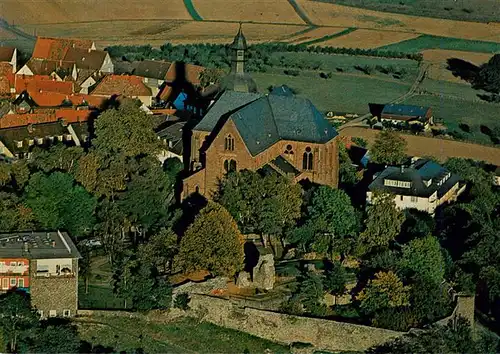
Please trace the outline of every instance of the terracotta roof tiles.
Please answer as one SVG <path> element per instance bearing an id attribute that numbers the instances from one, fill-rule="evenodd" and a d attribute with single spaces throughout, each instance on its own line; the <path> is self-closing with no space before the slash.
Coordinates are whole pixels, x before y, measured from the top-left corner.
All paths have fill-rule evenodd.
<path id="1" fill-rule="evenodd" d="M 143 96 L 151 96 L 152 94 L 151 89 L 144 84 L 141 77 L 130 75 L 108 75 L 99 82 L 91 93 L 91 95 L 110 96 L 119 94 L 130 97 Z"/>
<path id="2" fill-rule="evenodd" d="M 63 38 L 59 38 L 37 37 L 34 50 L 33 51 L 32 58 L 36 58 L 54 60 L 62 60 L 65 56 L 70 48 L 74 48 L 89 49 L 93 46 L 93 41 L 89 40 L 84 40 Z"/>
<path id="3" fill-rule="evenodd" d="M 11 88 L 14 87 L 14 74 L 12 71 L 12 67 L 13 66 L 8 63 L 0 63 L 0 96 L 10 96 L 11 94 Z"/>
<path id="4" fill-rule="evenodd" d="M 65 71 L 68 75 L 72 70 L 75 63 L 73 62 L 69 62 L 61 60 L 49 60 L 43 59 L 31 58 L 26 64 L 34 75 L 49 75 L 54 72 L 61 71 Z"/>
<path id="5" fill-rule="evenodd" d="M 74 86 L 72 82 L 68 81 L 57 81 L 53 80 L 50 76 L 43 75 L 25 76 L 20 75 L 16 75 L 15 84 L 16 93 L 20 93 L 23 91 L 27 90 L 30 94 L 35 91 L 42 92 L 52 92 L 66 94 L 72 94 L 74 91 Z"/>
<path id="6" fill-rule="evenodd" d="M 8 114 L 0 118 L 0 129 L 16 127 L 22 126 L 26 126 L 30 124 L 35 124 L 46 123 L 56 121 L 54 114 Z"/>

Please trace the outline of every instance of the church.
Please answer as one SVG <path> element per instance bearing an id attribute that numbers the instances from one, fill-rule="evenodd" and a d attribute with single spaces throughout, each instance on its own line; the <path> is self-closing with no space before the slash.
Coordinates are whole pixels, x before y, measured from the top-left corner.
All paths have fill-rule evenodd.
<path id="1" fill-rule="evenodd" d="M 276 88 L 268 94 L 258 93 L 256 84 L 249 74 L 244 71 L 248 47 L 240 26 L 239 31 L 230 47 L 231 51 L 231 72 L 222 80 L 220 90 L 204 115 L 192 130 L 189 157 L 189 169 L 187 177 L 183 181 L 182 198 L 196 192 L 211 200 L 221 181 L 227 173 L 246 169 L 272 171 L 288 177 L 295 182 L 303 180 L 334 187 L 338 186 L 338 172 L 339 168 L 337 138 L 338 133 L 333 127 L 308 99 L 296 97 L 288 87 L 284 86 Z"/>

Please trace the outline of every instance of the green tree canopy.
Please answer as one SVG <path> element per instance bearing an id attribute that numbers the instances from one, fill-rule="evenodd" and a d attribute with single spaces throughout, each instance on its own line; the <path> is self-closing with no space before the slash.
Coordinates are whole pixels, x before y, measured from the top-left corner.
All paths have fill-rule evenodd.
<path id="1" fill-rule="evenodd" d="M 62 144 L 57 144 L 52 146 L 48 149 L 44 149 L 37 147 L 33 150 L 33 156 L 30 162 L 30 164 L 38 170 L 48 173 L 54 171 L 59 171 L 71 173 L 75 172 L 78 160 L 84 155 L 84 151 L 82 147 L 76 146 L 68 147 Z"/>
<path id="2" fill-rule="evenodd" d="M 243 237 L 239 231 L 236 223 L 227 210 L 217 203 L 210 202 L 200 213 L 189 227 L 181 239 L 179 255 L 178 255 L 181 267 L 186 271 L 207 270 L 216 275 L 232 276 L 243 267 Z"/>
<path id="3" fill-rule="evenodd" d="M 411 241 L 402 248 L 403 257 L 402 262 L 402 267 L 413 275 L 431 283 L 438 284 L 444 279 L 445 271 L 445 264 L 439 242 L 437 238 L 433 236 L 427 236 L 423 238 L 418 238 Z"/>
<path id="4" fill-rule="evenodd" d="M 300 186 L 277 174 L 262 176 L 257 172 L 243 171 L 228 174 L 221 183 L 220 189 L 215 199 L 227 209 L 243 230 L 256 232 L 262 234 L 281 234 L 286 228 L 291 227 L 300 216 L 300 210 L 302 203 Z"/>
<path id="5" fill-rule="evenodd" d="M 370 280 L 367 285 L 357 296 L 357 300 L 360 301 L 360 308 L 366 313 L 370 314 L 384 308 L 389 308 L 400 307 L 409 305 L 410 286 L 405 286 L 397 275 L 391 271 L 386 272 L 379 272 L 375 274 L 375 278 Z"/>
<path id="6" fill-rule="evenodd" d="M 0 296 L 0 327 L 5 341 L 9 342 L 9 348 L 11 352 L 15 352 L 18 347 L 19 341 L 31 334 L 31 331 L 35 329 L 38 325 L 38 318 L 35 312 L 31 307 L 28 298 L 22 294 L 14 292 L 10 292 Z"/>
<path id="7" fill-rule="evenodd" d="M 330 293 L 334 295 L 340 295 L 344 294 L 346 290 L 347 274 L 346 270 L 341 263 L 337 261 L 333 263 L 331 268 L 326 270 L 325 275 L 324 286 L 326 290 Z"/>
<path id="8" fill-rule="evenodd" d="M 35 353 L 75 353 L 79 352 L 81 343 L 76 328 L 69 325 L 47 325 L 37 329 L 35 336 L 31 341 L 30 350 L 28 351 Z"/>
<path id="9" fill-rule="evenodd" d="M 360 178 L 357 173 L 357 169 L 353 165 L 352 161 L 344 144 L 339 143 L 339 176 L 341 184 L 347 186 L 353 185 L 359 182 Z"/>
<path id="10" fill-rule="evenodd" d="M 179 252 L 178 237 L 171 229 L 163 229 L 151 236 L 146 243 L 139 245 L 138 254 L 139 259 L 144 263 L 150 263 L 160 271 L 165 271 L 170 267 L 175 255 Z"/>
<path id="11" fill-rule="evenodd" d="M 45 229 L 67 229 L 74 237 L 88 233 L 93 227 L 95 223 L 94 213 L 96 206 L 96 199 L 91 195 L 81 186 L 76 184 L 72 176 L 66 173 L 60 172 L 55 172 L 48 175 L 39 172 L 32 175 L 26 188 L 26 203 L 31 208 L 36 219 Z"/>
<path id="12" fill-rule="evenodd" d="M 406 158 L 406 148 L 407 144 L 405 139 L 400 136 L 396 133 L 388 130 L 384 130 L 377 135 L 375 142 L 370 150 L 370 158 L 374 163 L 393 165 L 401 164 Z"/>
<path id="13" fill-rule="evenodd" d="M 376 248 L 387 247 L 391 241 L 393 241 L 400 231 L 404 218 L 404 213 L 396 208 L 393 195 L 387 194 L 382 194 L 380 195 L 376 195 L 373 199 L 373 203 L 367 207 L 367 218 L 365 222 L 366 228 L 360 235 L 359 239 L 360 241 L 360 252 L 363 253 L 369 252 L 371 249 Z"/>
<path id="14" fill-rule="evenodd" d="M 32 210 L 21 203 L 21 199 L 15 193 L 0 192 L 0 232 L 25 231 L 31 229 L 33 225 L 33 215 Z"/>

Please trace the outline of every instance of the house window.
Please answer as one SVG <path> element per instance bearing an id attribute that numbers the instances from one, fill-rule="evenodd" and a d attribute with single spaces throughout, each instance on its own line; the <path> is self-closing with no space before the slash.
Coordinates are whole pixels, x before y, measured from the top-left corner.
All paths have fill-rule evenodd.
<path id="1" fill-rule="evenodd" d="M 17 284 L 17 279 L 15 278 L 10 278 L 10 285 L 11 287 L 15 287 Z"/>
<path id="2" fill-rule="evenodd" d="M 224 169 L 226 173 L 233 172 L 235 172 L 237 167 L 237 164 L 235 160 L 231 159 L 232 160 L 225 160 L 224 163 Z"/>
<path id="3" fill-rule="evenodd" d="M 36 141 L 36 142 L 38 145 L 42 145 L 44 141 L 43 140 L 45 139 L 41 138 L 37 138 Z"/>
<path id="4" fill-rule="evenodd" d="M 234 139 L 229 133 L 229 135 L 225 137 L 225 142 L 224 149 L 227 151 L 234 151 Z"/>
<path id="5" fill-rule="evenodd" d="M 414 196 L 411 196 L 411 202 L 415 203 L 418 202 L 418 197 Z"/>
<path id="6" fill-rule="evenodd" d="M 404 196 L 401 195 L 400 198 L 401 202 L 402 200 L 403 202 Z"/>
<path id="7" fill-rule="evenodd" d="M 10 266 L 13 267 L 14 267 L 18 264 L 15 262 L 10 262 Z"/>
<path id="8" fill-rule="evenodd" d="M 303 155 L 303 167 L 302 165 L 303 170 L 313 170 L 313 155 L 312 151 L 310 147 L 306 147 L 305 151 Z"/>
<path id="9" fill-rule="evenodd" d="M 49 317 L 56 317 L 57 315 L 57 311 L 55 310 L 50 310 L 49 313 Z"/>
<path id="10" fill-rule="evenodd" d="M 292 155 L 294 154 L 292 145 L 288 144 L 286 147 L 285 151 L 284 153 L 288 155 Z"/>
<path id="11" fill-rule="evenodd" d="M 66 309 L 64 310 L 63 311 L 63 317 L 70 317 L 71 312 L 69 312 L 71 311 Z"/>
<path id="12" fill-rule="evenodd" d="M 18 287 L 20 288 L 24 288 L 25 286 L 24 280 L 23 278 L 19 278 L 18 281 Z"/>
<path id="13" fill-rule="evenodd" d="M 41 319 L 42 317 L 43 319 L 44 314 L 43 310 L 38 310 L 37 312 Z"/>

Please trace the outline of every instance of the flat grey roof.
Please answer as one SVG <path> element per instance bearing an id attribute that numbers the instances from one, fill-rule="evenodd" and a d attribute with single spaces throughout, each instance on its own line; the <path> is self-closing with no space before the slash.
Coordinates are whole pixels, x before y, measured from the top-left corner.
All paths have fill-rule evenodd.
<path id="1" fill-rule="evenodd" d="M 0 234 L 0 258 L 21 258 L 38 259 L 61 258 L 81 258 L 80 254 L 78 250 L 67 233 L 58 231 L 36 232 L 27 231 L 29 232 L 20 232 L 4 234 Z"/>

